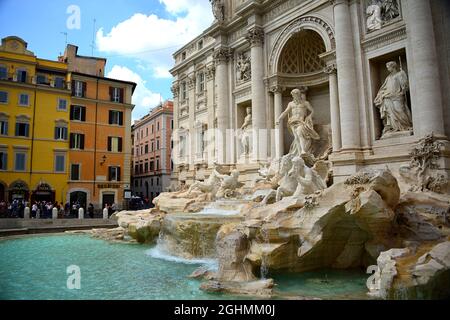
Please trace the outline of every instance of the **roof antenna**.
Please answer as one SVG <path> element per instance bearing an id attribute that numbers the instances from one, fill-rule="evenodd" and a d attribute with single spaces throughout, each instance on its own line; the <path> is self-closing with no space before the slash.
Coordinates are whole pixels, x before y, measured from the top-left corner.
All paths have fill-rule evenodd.
<path id="1" fill-rule="evenodd" d="M 93 32 L 92 41 L 90 46 L 92 50 L 91 51 L 91 56 L 95 55 L 94 54 L 95 42 L 95 33 L 96 29 L 95 28 L 96 24 L 96 20 L 94 17 L 93 22 Z"/>
<path id="2" fill-rule="evenodd" d="M 67 47 L 68 39 L 68 33 L 66 32 L 61 32 L 61 35 L 62 33 L 65 37 L 65 47 Z"/>

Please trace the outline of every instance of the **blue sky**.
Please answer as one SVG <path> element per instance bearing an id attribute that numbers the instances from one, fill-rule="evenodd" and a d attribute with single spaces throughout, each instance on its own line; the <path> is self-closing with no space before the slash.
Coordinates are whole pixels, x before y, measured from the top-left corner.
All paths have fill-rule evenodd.
<path id="1" fill-rule="evenodd" d="M 91 43 L 94 37 L 94 56 L 104 57 L 108 59 L 105 74 L 110 77 L 139 83 L 132 101 L 136 104 L 132 119 L 140 118 L 159 102 L 161 95 L 162 99 L 172 98 L 170 88 L 172 79 L 168 71 L 173 65 L 172 53 L 185 43 L 199 34 L 212 23 L 213 19 L 210 7 L 209 0 L 41 0 L 0 0 L 0 38 L 12 35 L 20 36 L 28 43 L 28 48 L 41 58 L 55 60 L 59 54 L 64 53 L 66 32 L 68 42 L 78 46 L 80 55 L 92 55 Z M 67 21 L 73 21 L 73 11 L 67 12 L 72 4 L 79 8 L 80 28 L 68 28 Z M 94 17 L 96 20 L 94 32 Z"/>

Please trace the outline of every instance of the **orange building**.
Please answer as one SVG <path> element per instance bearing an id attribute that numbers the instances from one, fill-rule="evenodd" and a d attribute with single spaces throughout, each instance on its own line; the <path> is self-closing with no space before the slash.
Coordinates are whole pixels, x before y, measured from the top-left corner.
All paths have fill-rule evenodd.
<path id="1" fill-rule="evenodd" d="M 66 62 L 71 73 L 71 84 L 72 94 L 70 110 L 70 121 L 69 182 L 67 197 L 71 204 L 78 201 L 82 206 L 92 203 L 96 209 L 101 209 L 107 204 L 111 205 L 115 203 L 118 209 L 125 207 L 124 192 L 130 189 L 131 143 L 131 113 L 134 106 L 131 102 L 132 95 L 136 87 L 136 83 L 112 79 L 104 77 L 106 58 L 84 57 L 77 54 L 77 47 L 69 44 L 64 55 L 59 60 Z"/>

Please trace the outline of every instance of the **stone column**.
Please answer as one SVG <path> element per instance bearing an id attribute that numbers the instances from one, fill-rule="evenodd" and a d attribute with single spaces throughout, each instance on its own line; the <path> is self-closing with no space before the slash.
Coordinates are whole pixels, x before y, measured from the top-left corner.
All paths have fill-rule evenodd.
<path id="1" fill-rule="evenodd" d="M 268 144 L 267 137 L 265 101 L 265 94 L 266 96 L 264 81 L 264 64 L 263 51 L 264 33 L 261 27 L 253 27 L 248 31 L 247 38 L 251 45 L 251 78 L 252 100 L 252 115 L 253 137 L 253 154 L 255 160 L 264 160 L 267 156 L 267 146 Z"/>
<path id="2" fill-rule="evenodd" d="M 339 92 L 340 117 L 342 132 L 342 149 L 359 149 L 361 144 L 360 133 L 359 112 L 357 92 L 356 73 L 354 48 L 352 28 L 348 0 L 333 0 L 334 6 L 335 37 L 336 45 L 336 52 L 337 76 Z"/>
<path id="3" fill-rule="evenodd" d="M 274 95 L 274 108 L 275 142 L 275 155 L 277 159 L 281 158 L 284 154 L 284 125 L 282 120 L 279 125 L 276 125 L 277 120 L 283 111 L 282 100 L 282 96 L 283 88 L 279 86 L 275 86 L 270 89 Z"/>
<path id="4" fill-rule="evenodd" d="M 327 66 L 324 71 L 329 74 L 330 108 L 331 124 L 332 138 L 332 142 L 333 152 L 336 152 L 340 150 L 342 146 L 341 141 L 341 126 L 340 115 L 339 98 L 337 76 L 337 72 L 336 65 L 332 64 Z"/>
<path id="5" fill-rule="evenodd" d="M 408 18 L 407 25 L 409 30 L 408 35 L 410 41 L 411 49 L 412 62 L 414 66 L 413 78 L 416 94 L 414 94 L 413 107 L 413 112 L 418 113 L 416 118 L 420 122 L 418 131 L 421 136 L 433 132 L 437 135 L 445 136 L 444 127 L 444 120 L 442 106 L 442 97 L 437 59 L 436 46 L 433 24 L 433 20 L 429 0 L 407 0 L 407 6 Z"/>
<path id="6" fill-rule="evenodd" d="M 219 47 L 214 53 L 214 58 L 216 66 L 215 72 L 215 76 L 217 88 L 217 130 L 216 134 L 217 152 L 217 159 L 219 164 L 226 164 L 226 130 L 229 126 L 229 112 L 228 79 L 228 61 L 231 55 L 230 49 L 225 47 Z"/>

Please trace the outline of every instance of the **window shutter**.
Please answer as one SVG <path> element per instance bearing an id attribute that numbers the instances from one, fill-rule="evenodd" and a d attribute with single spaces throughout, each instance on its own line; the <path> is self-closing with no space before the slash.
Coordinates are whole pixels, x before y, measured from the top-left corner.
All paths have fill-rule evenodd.
<path id="1" fill-rule="evenodd" d="M 112 110 L 109 110 L 109 124 L 112 124 Z"/>
<path id="2" fill-rule="evenodd" d="M 70 107 L 70 120 L 73 120 L 74 118 L 74 107 L 72 104 Z"/>
<path id="3" fill-rule="evenodd" d="M 112 151 L 112 137 L 108 137 L 108 150 L 107 148 L 108 151 Z"/>
<path id="4" fill-rule="evenodd" d="M 119 137 L 118 140 L 118 152 L 122 152 L 122 137 Z"/>
<path id="5" fill-rule="evenodd" d="M 124 99 L 124 89 L 122 88 L 120 88 L 120 97 L 119 99 L 120 103 L 123 103 Z"/>
<path id="6" fill-rule="evenodd" d="M 29 135 L 29 124 L 25 124 L 25 137 L 28 137 Z"/>
<path id="7" fill-rule="evenodd" d="M 86 82 L 82 82 L 82 97 L 86 97 L 86 92 L 87 86 Z"/>
<path id="8" fill-rule="evenodd" d="M 113 168 L 109 167 L 108 168 L 108 181 L 111 181 L 111 175 L 112 177 L 111 173 L 111 169 Z"/>
<path id="9" fill-rule="evenodd" d="M 119 125 L 123 125 L 123 112 L 119 112 Z"/>
<path id="10" fill-rule="evenodd" d="M 8 134 L 8 127 L 9 123 L 7 121 L 4 123 L 5 133 L 7 136 Z"/>
<path id="11" fill-rule="evenodd" d="M 58 139 L 58 127 L 55 127 L 54 134 L 54 138 L 55 140 Z"/>
<path id="12" fill-rule="evenodd" d="M 63 139 L 66 140 L 67 140 L 68 132 L 68 128 L 63 128 Z"/>
<path id="13" fill-rule="evenodd" d="M 84 134 L 80 134 L 80 149 L 83 150 L 84 150 L 84 143 L 85 139 L 83 138 L 85 138 Z"/>
<path id="14" fill-rule="evenodd" d="M 74 134 L 72 133 L 70 133 L 70 148 L 73 149 L 74 147 Z"/>
<path id="15" fill-rule="evenodd" d="M 72 86 L 71 84 L 72 92 L 72 96 L 75 96 L 75 80 L 72 80 L 71 82 Z"/>
<path id="16" fill-rule="evenodd" d="M 86 107 L 81 107 L 80 114 L 81 112 L 81 121 L 86 121 Z"/>
<path id="17" fill-rule="evenodd" d="M 117 168 L 117 181 L 121 181 L 121 170 L 120 169 L 122 168 L 118 167 Z"/>
<path id="18" fill-rule="evenodd" d="M 114 88 L 113 87 L 109 87 L 110 102 L 111 101 L 113 101 Z"/>

